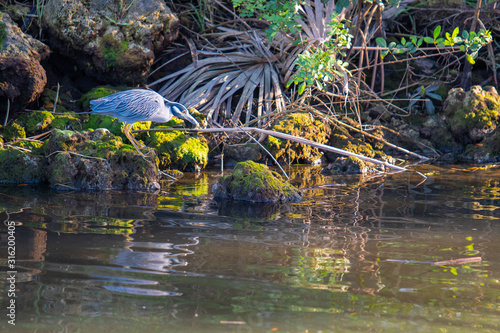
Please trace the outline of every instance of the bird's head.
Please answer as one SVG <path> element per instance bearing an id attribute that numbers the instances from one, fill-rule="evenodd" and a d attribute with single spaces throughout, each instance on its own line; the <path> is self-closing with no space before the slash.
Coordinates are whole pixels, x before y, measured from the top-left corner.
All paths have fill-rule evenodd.
<path id="1" fill-rule="evenodd" d="M 185 106 L 179 103 L 171 102 L 169 102 L 167 106 L 169 106 L 171 111 L 173 115 L 181 119 L 186 120 L 190 122 L 196 126 L 194 127 L 198 127 L 200 126 L 197 120 L 192 116 L 191 115 Z"/>

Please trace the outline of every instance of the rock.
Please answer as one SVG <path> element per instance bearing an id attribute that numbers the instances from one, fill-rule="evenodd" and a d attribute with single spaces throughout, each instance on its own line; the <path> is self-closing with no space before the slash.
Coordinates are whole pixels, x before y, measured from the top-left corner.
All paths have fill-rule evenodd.
<path id="1" fill-rule="evenodd" d="M 233 166 L 240 162 L 246 161 L 250 160 L 255 162 L 259 161 L 262 157 L 261 149 L 259 145 L 255 143 L 248 143 L 244 144 L 224 145 L 224 166 Z"/>
<path id="2" fill-rule="evenodd" d="M 488 135 L 496 130 L 498 122 L 500 118 L 500 97 L 494 87 L 487 87 L 483 90 L 480 86 L 473 86 L 470 91 L 464 92 L 461 88 L 451 89 L 449 95 L 445 102 L 444 112 L 451 117 L 450 124 L 451 131 L 457 139 L 459 141 L 466 144 L 471 143 L 475 144 L 480 142 Z"/>
<path id="3" fill-rule="evenodd" d="M 377 165 L 373 163 L 364 161 L 356 157 L 338 157 L 335 161 L 323 169 L 322 173 L 326 175 L 354 174 L 366 174 L 384 171 L 384 167 Z"/>
<path id="4" fill-rule="evenodd" d="M 229 199 L 253 202 L 270 202 L 274 203 L 281 202 L 298 202 L 302 200 L 302 194 L 300 190 L 296 188 L 286 181 L 278 174 L 262 164 L 258 164 L 252 161 L 238 163 L 234 169 L 232 175 L 225 176 L 219 179 L 212 189 L 213 194 L 215 199 Z"/>
<path id="5" fill-rule="evenodd" d="M 128 189 L 155 190 L 159 189 L 158 178 L 158 171 L 155 165 L 142 159 L 132 146 L 123 144 L 121 138 L 113 135 L 106 129 L 100 129 L 93 131 L 76 132 L 59 130 L 55 129 L 45 148 L 47 159 L 47 166 L 46 179 L 51 186 L 60 189 L 68 188 L 105 190 L 112 189 Z"/>
<path id="6" fill-rule="evenodd" d="M 10 102 L 10 111 L 16 111 L 37 99 L 42 92 L 46 84 L 47 80 L 45 71 L 39 61 L 46 59 L 49 54 L 49 50 L 47 46 L 41 42 L 22 32 L 16 24 L 11 19 L 8 14 L 0 12 L 0 74 L 0 109 L 3 113 L 7 108 L 7 98 Z"/>
<path id="7" fill-rule="evenodd" d="M 30 153 L 24 150 L 8 147 L 0 147 L 0 183 L 39 183 L 43 178 L 43 162 L 41 157 Z"/>
<path id="8" fill-rule="evenodd" d="M 323 144 L 327 143 L 330 132 L 330 129 L 327 123 L 316 119 L 310 113 L 293 113 L 285 115 L 281 118 L 273 125 L 272 130 L 296 136 Z M 287 140 L 280 139 L 270 136 L 266 147 L 278 161 L 283 161 L 287 163 L 314 163 L 322 159 L 323 155 L 317 148 L 310 146 Z"/>
<path id="9" fill-rule="evenodd" d="M 205 167 L 208 161 L 208 155 L 209 149 L 206 143 L 202 141 L 198 138 L 185 136 L 185 132 L 179 131 L 158 131 L 150 133 L 150 138 L 146 140 L 146 145 L 156 150 L 159 160 L 159 165 L 161 170 L 169 168 L 177 168 L 181 170 L 198 171 Z M 170 128 L 172 124 L 183 121 L 177 119 L 173 119 L 164 126 L 157 126 L 156 129 L 166 128 Z"/>
<path id="10" fill-rule="evenodd" d="M 177 18 L 162 0 L 134 1 L 94 0 L 90 1 L 76 0 L 48 0 L 44 6 L 43 25 L 50 38 L 49 44 L 66 56 L 75 60 L 78 68 L 85 70 L 87 74 L 104 82 L 133 85 L 143 83 L 147 77 L 156 54 L 160 52 L 177 37 L 179 24 Z"/>

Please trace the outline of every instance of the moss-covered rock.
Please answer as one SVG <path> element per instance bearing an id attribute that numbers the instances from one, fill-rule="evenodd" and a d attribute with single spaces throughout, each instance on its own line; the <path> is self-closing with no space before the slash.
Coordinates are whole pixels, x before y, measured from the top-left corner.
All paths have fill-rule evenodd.
<path id="1" fill-rule="evenodd" d="M 99 189 L 159 189 L 156 165 L 143 159 L 132 146 L 123 144 L 121 138 L 113 135 L 106 129 L 99 129 L 95 131 L 76 132 L 56 129 L 44 147 L 47 157 L 47 169 L 46 178 L 51 186 L 58 188 Z"/>
<path id="2" fill-rule="evenodd" d="M 46 130 L 52 122 L 55 117 L 48 111 L 32 111 L 34 112 L 25 113 L 19 116 L 14 122 L 25 128 L 27 134 L 30 135 Z"/>
<path id="3" fill-rule="evenodd" d="M 267 166 L 250 161 L 238 163 L 234 169 L 232 175 L 224 176 L 213 186 L 212 190 L 215 198 L 247 201 L 254 202 L 297 202 L 302 199 L 302 195 L 301 191 L 283 179 L 280 175 L 275 172 L 270 170 Z"/>
<path id="4" fill-rule="evenodd" d="M 19 138 L 26 138 L 26 132 L 24 128 L 20 125 L 15 122 L 3 128 L 1 132 L 3 139 L 5 142 L 9 142 Z"/>
<path id="5" fill-rule="evenodd" d="M 0 183 L 39 183 L 43 178 L 43 165 L 42 158 L 26 151 L 8 147 L 4 148 L 0 148 Z"/>
<path id="6" fill-rule="evenodd" d="M 500 97 L 494 87 L 490 87 L 483 89 L 479 86 L 473 86 L 470 91 L 464 93 L 460 88 L 452 89 L 446 101 L 445 113 L 451 116 L 450 124 L 451 130 L 458 140 L 464 143 L 477 143 L 482 141 L 488 133 L 490 133 L 497 128 L 497 124 L 500 118 Z"/>
<path id="7" fill-rule="evenodd" d="M 315 119 L 310 113 L 292 113 L 286 115 L 278 120 L 272 128 L 273 131 L 280 132 L 296 136 L 323 144 L 327 142 L 330 133 L 330 129 L 326 122 Z M 317 148 L 310 146 L 287 140 L 280 139 L 269 136 L 266 148 L 280 161 L 284 161 L 288 163 L 314 163 L 322 159 L 322 154 Z"/>
<path id="8" fill-rule="evenodd" d="M 205 167 L 208 161 L 208 153 L 209 149 L 206 143 L 201 141 L 201 139 L 193 137 L 187 137 L 183 131 L 166 131 L 164 132 L 158 131 L 156 132 L 152 132 L 150 137 L 147 141 L 147 145 L 156 150 L 159 160 L 160 169 L 171 168 L 178 168 L 182 170 L 197 170 Z M 157 129 L 166 128 L 170 128 L 167 126 L 158 126 Z"/>

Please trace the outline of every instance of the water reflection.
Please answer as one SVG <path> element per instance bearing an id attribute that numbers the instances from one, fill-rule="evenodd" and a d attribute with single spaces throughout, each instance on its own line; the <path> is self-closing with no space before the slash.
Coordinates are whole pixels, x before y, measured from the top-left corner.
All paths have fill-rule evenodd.
<path id="1" fill-rule="evenodd" d="M 499 236 L 500 199 L 499 172 L 495 170 L 470 170 L 421 166 L 419 170 L 429 177 L 417 186 L 423 178 L 412 172 L 368 179 L 324 177 L 314 168 L 293 170 L 307 194 L 304 203 L 266 206 L 211 202 L 209 190 L 215 179 L 211 174 L 174 183 L 159 195 L 144 193 L 57 193 L 30 188 L 1 188 L 0 219 L 16 222 L 17 302 L 17 329 L 42 332 L 69 331 L 170 331 L 174 332 L 291 331 L 437 331 L 444 329 L 456 332 L 498 331 L 500 304 Z M 439 266 L 428 263 L 481 255 L 483 261 L 457 265 Z M 2 266 L 6 266 L 6 227 L 2 223 L 0 253 Z M 3 309 L 9 300 L 5 292 L 0 294 L 0 304 Z M 6 279 L 0 279 L 0 289 L 7 290 Z M 11 329 L 5 321 L 0 321 L 1 330 Z"/>

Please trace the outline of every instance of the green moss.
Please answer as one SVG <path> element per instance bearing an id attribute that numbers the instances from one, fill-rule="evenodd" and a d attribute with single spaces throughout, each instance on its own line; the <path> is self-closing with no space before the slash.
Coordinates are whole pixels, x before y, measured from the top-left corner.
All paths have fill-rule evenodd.
<path id="1" fill-rule="evenodd" d="M 97 87 L 82 95 L 82 96 L 78 101 L 79 105 L 83 108 L 89 108 L 90 102 L 92 100 L 107 96 L 120 91 L 125 90 L 120 88 L 111 86 L 107 85 L 109 86 L 101 86 Z"/>
<path id="2" fill-rule="evenodd" d="M 0 183 L 34 183 L 39 182 L 42 176 L 40 164 L 40 158 L 16 149 L 9 147 L 5 149 L 0 148 Z"/>
<path id="3" fill-rule="evenodd" d="M 115 118 L 109 116 L 103 115 L 91 114 L 88 123 L 84 124 L 83 129 L 86 130 L 92 129 L 94 130 L 100 128 L 105 128 L 109 130 L 112 134 L 117 135 L 121 135 L 125 124 L 119 121 Z"/>
<path id="4" fill-rule="evenodd" d="M 150 138 L 147 142 L 150 147 L 156 149 L 160 164 L 160 168 L 165 169 L 171 167 L 175 167 L 183 170 L 186 169 L 195 169 L 198 167 L 205 167 L 208 161 L 208 146 L 197 138 L 185 136 L 184 132 L 178 131 L 168 131 L 164 132 L 152 132 Z M 156 128 L 169 128 L 166 126 L 160 126 Z"/>
<path id="5" fill-rule="evenodd" d="M 14 140 L 18 138 L 26 138 L 26 132 L 24 128 L 16 122 L 13 122 L 12 124 L 5 127 L 2 132 L 3 137 L 6 143 Z"/>
<path id="6" fill-rule="evenodd" d="M 216 187 L 215 185 L 214 196 L 224 198 L 228 197 L 233 199 L 260 202 L 298 201 L 302 197 L 301 192 L 296 188 L 283 179 L 280 175 L 275 172 L 270 170 L 267 166 L 250 161 L 237 163 L 231 175 L 220 178 Z"/>
<path id="7" fill-rule="evenodd" d="M 451 123 L 454 128 L 469 130 L 474 128 L 485 129 L 492 129 L 496 128 L 496 123 L 500 117 L 500 102 L 490 94 L 486 93 L 484 94 L 476 94 L 475 98 L 470 101 L 468 105 L 456 111 L 452 118 Z"/>
<path id="8" fill-rule="evenodd" d="M 108 34 L 108 35 L 103 36 L 101 44 L 101 54 L 106 64 L 106 70 L 109 70 L 115 66 L 129 46 L 129 43 L 126 41 L 117 41 L 113 35 Z"/>
<path id="9" fill-rule="evenodd" d="M 35 112 L 25 113 L 20 116 L 14 121 L 23 126 L 28 134 L 33 134 L 47 129 L 52 122 L 55 117 L 51 112 L 47 111 L 33 111 Z"/>
<path id="10" fill-rule="evenodd" d="M 326 143 L 331 129 L 323 122 L 314 119 L 312 115 L 308 113 L 293 113 L 287 115 L 274 125 L 272 130 L 296 136 L 314 141 L 320 143 Z M 267 148 L 277 159 L 291 163 L 295 162 L 312 161 L 320 159 L 322 155 L 317 148 L 302 144 L 269 136 L 267 144 Z"/>
<path id="11" fill-rule="evenodd" d="M 82 127 L 80 119 L 75 116 L 69 115 L 64 116 L 60 115 L 55 115 L 50 126 L 50 128 L 55 129 L 64 129 L 68 128 L 75 129 L 81 129 Z"/>
<path id="12" fill-rule="evenodd" d="M 356 138 L 349 138 L 343 134 L 336 133 L 332 135 L 330 144 L 335 147 L 349 151 L 358 154 L 368 157 L 373 158 L 377 156 L 381 156 L 385 155 L 381 150 L 377 150 L 372 147 L 368 142 L 364 142 L 360 139 Z"/>
<path id="13" fill-rule="evenodd" d="M 6 25 L 4 22 L 0 22 L 0 50 L 1 52 L 4 48 L 3 44 L 7 36 L 6 29 Z M 0 14 L 0 19 L 1 17 L 1 12 Z"/>

